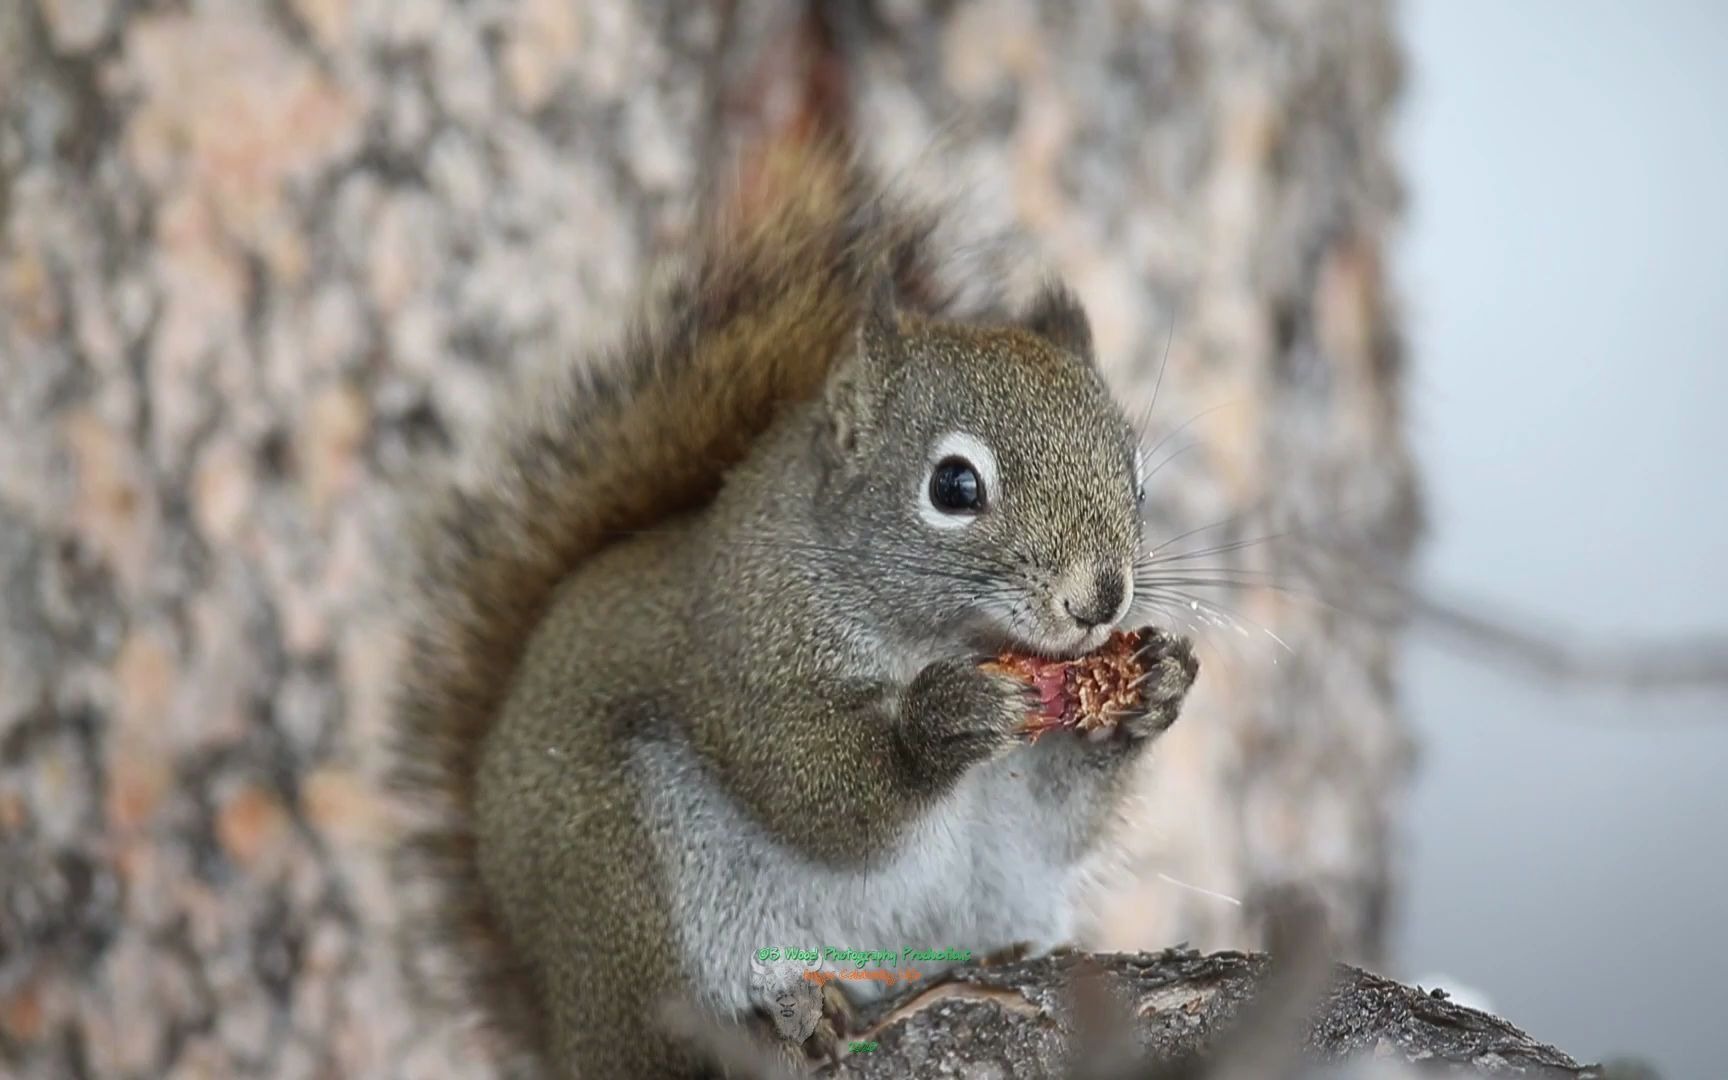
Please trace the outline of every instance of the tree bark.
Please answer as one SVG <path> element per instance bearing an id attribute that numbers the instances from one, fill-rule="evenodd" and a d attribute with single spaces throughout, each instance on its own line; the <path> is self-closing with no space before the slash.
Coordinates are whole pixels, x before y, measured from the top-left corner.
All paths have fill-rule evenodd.
<path id="1" fill-rule="evenodd" d="M 1153 954 L 1074 955 L 996 967 L 970 967 L 924 988 L 913 984 L 869 1010 L 856 1040 L 873 1049 L 853 1051 L 848 1039 L 835 1076 L 875 1080 L 932 1076 L 999 1077 L 1194 1077 L 1224 1075 L 1274 1080 L 1285 1066 L 1366 1063 L 1383 1066 L 1368 1077 L 1416 1076 L 1386 1066 L 1419 1062 L 1430 1076 L 1438 1066 L 1454 1066 L 1475 1077 L 1514 1075 L 1558 1080 L 1593 1080 L 1606 1074 L 1531 1038 L 1504 1021 L 1447 1000 L 1444 996 L 1398 984 L 1353 967 L 1338 965 L 1308 1018 L 1304 1011 L 1288 1043 L 1270 1045 L 1278 1066 L 1231 1072 L 1202 1072 L 1209 1055 L 1220 1058 L 1232 1041 L 1257 1038 L 1240 1023 L 1269 981 L 1265 956 L 1228 952 L 1205 955 L 1183 949 Z M 1075 964 L 1084 964 L 1085 978 L 1099 980 L 1120 1018 L 1116 1029 L 1102 1032 L 1078 1013 L 1088 1006 L 1075 994 Z M 1124 1058 L 1105 1063 L 1098 1039 L 1121 1038 Z"/>
<path id="2" fill-rule="evenodd" d="M 524 367 L 565 361 L 607 335 L 653 256 L 678 245 L 704 165 L 722 153 L 738 102 L 735 58 L 766 56 L 801 9 L 771 2 L 346 0 L 15 0 L 0 6 L 0 1072 L 24 1075 L 473 1075 L 484 1070 L 467 1044 L 412 1008 L 389 935 L 397 904 L 381 862 L 395 824 L 377 786 L 395 644 L 379 570 L 398 558 L 403 503 L 442 471 L 467 469 L 500 387 Z M 1130 398 L 1158 397 L 1147 424 L 1160 464 L 1150 491 L 1157 537 L 1177 552 L 1324 524 L 1401 576 L 1415 537 L 1417 498 L 1402 431 L 1400 359 L 1380 256 L 1398 201 L 1385 132 L 1398 81 L 1389 17 L 1381 2 L 974 0 L 940 3 L 829 3 L 852 100 L 852 132 L 883 163 L 971 183 L 979 219 L 1024 229 L 1075 284 L 1092 313 L 1101 357 Z M 1290 877 L 1320 885 L 1351 956 L 1374 958 L 1383 944 L 1407 742 L 1392 701 L 1398 611 L 1339 614 L 1276 589 L 1170 585 L 1170 618 L 1199 630 L 1205 674 L 1123 830 L 1134 875 L 1101 899 L 1089 938 L 1110 947 L 1255 945 L 1254 897 Z M 1284 548 L 1260 545 L 1170 565 L 1297 572 Z M 1249 901 L 1241 907 L 1166 882 L 1174 879 Z M 1193 591 L 1235 613 L 1186 606 Z"/>

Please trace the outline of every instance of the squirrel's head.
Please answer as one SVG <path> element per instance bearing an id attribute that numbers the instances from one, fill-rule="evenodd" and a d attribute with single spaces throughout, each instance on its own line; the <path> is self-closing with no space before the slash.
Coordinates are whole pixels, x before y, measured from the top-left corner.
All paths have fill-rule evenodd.
<path id="1" fill-rule="evenodd" d="M 880 289 L 861 327 L 853 354 L 833 373 L 823 401 L 827 473 L 816 497 L 826 505 L 819 519 L 839 529 L 827 541 L 856 556 L 876 618 L 912 635 L 961 636 L 985 649 L 1011 645 L 1051 655 L 1074 655 L 1098 647 L 1127 612 L 1132 599 L 1134 561 L 1141 538 L 1139 443 L 1095 366 L 1086 316 L 1069 291 L 1051 284 L 1017 324 L 987 327 L 925 321 L 896 313 L 886 289 Z"/>

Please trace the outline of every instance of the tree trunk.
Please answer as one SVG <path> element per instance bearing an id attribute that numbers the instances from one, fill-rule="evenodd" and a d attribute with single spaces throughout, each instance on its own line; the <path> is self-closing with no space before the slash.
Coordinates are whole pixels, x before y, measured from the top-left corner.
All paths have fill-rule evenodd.
<path id="1" fill-rule="evenodd" d="M 403 500 L 444 470 L 469 468 L 482 424 L 512 369 L 576 356 L 630 300 L 649 258 L 679 243 L 703 167 L 723 155 L 737 114 L 761 111 L 737 72 L 772 61 L 799 13 L 790 3 L 673 4 L 667 0 L 416 0 L 13 0 L 0 6 L 0 1072 L 30 1075 L 474 1075 L 471 1049 L 412 1008 L 388 937 L 395 904 L 381 861 L 393 824 L 377 785 L 395 642 L 379 570 L 398 558 Z M 1401 574 L 1415 535 L 1416 505 L 1400 415 L 1401 367 L 1379 257 L 1399 197 L 1385 154 L 1398 65 L 1380 2 L 976 0 L 934 4 L 857 0 L 827 5 L 857 141 L 888 164 L 974 180 L 979 217 L 1024 228 L 1074 283 L 1092 312 L 1100 353 L 1126 394 L 1144 400 L 1165 373 L 1147 425 L 1162 462 L 1149 489 L 1158 537 L 1178 552 L 1323 525 Z M 1202 683 L 1147 774 L 1146 795 L 1125 828 L 1133 875 L 1100 900 L 1092 938 L 1111 947 L 1256 944 L 1255 910 L 1167 883 L 1170 878 L 1248 900 L 1290 877 L 1320 884 L 1351 955 L 1373 959 L 1383 944 L 1405 744 L 1390 685 L 1397 612 L 1340 615 L 1267 587 L 1217 592 L 1173 583 L 1171 618 L 1201 630 Z M 1287 550 L 1270 543 L 1172 565 L 1298 572 Z"/>

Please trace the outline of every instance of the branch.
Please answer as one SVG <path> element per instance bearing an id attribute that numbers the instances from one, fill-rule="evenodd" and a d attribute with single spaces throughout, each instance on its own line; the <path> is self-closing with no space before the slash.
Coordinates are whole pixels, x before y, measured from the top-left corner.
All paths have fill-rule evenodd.
<path id="1" fill-rule="evenodd" d="M 999 966 L 967 966 L 928 983 L 915 983 L 862 1011 L 863 1030 L 850 1038 L 877 1044 L 873 1052 L 844 1053 L 829 1076 L 878 1080 L 932 1076 L 1088 1076 L 1194 1078 L 1215 1076 L 1208 1063 L 1226 1056 L 1231 1038 L 1252 1039 L 1256 1033 L 1240 1025 L 1271 990 L 1274 968 L 1266 956 L 1228 952 L 1204 955 L 1185 949 L 1151 954 L 1088 954 L 1071 952 Z M 1484 1076 L 1515 1075 L 1583 1080 L 1610 1076 L 1597 1067 L 1588 1067 L 1493 1016 L 1452 1003 L 1443 994 L 1406 986 L 1339 964 L 1318 994 L 1297 1056 L 1309 1063 L 1342 1063 L 1359 1059 L 1385 1066 L 1420 1062 L 1426 1070 L 1446 1065 Z M 1082 1068 L 1070 1048 L 1096 1046 L 1094 1040 L 1070 1038 L 1088 1022 L 1077 1008 L 1076 977 L 1107 989 L 1138 1062 L 1130 1067 Z M 1278 1071 L 1253 1073 L 1274 1080 Z M 1368 1076 L 1405 1075 L 1381 1070 Z"/>
<path id="2" fill-rule="evenodd" d="M 1372 555 L 1372 548 L 1346 535 L 1293 528 L 1272 537 L 1318 593 L 1312 598 L 1341 613 L 1353 617 L 1384 617 L 1395 612 L 1407 615 L 1414 627 L 1450 646 L 1524 675 L 1570 686 L 1607 686 L 1633 691 L 1728 691 L 1728 635 L 1721 632 L 1646 636 L 1599 634 L 1592 638 L 1560 632 L 1539 619 L 1511 611 L 1481 597 L 1448 596 L 1420 583 L 1411 583 L 1403 568 L 1387 568 Z"/>
<path id="3" fill-rule="evenodd" d="M 1412 596 L 1412 613 L 1419 626 L 1497 661 L 1513 665 L 1540 677 L 1567 684 L 1613 685 L 1636 690 L 1728 689 L 1728 637 L 1717 635 L 1677 635 L 1661 638 L 1626 638 L 1588 642 L 1534 627 L 1531 620 L 1496 614 L 1483 604 L 1450 602 L 1427 595 Z"/>

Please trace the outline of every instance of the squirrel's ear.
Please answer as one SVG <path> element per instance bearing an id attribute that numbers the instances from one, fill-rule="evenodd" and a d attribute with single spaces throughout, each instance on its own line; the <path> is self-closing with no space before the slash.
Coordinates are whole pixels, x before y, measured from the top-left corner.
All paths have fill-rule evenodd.
<path id="1" fill-rule="evenodd" d="M 900 323 L 893 276 L 885 272 L 879 274 L 872 283 L 861 320 L 858 344 L 859 358 L 867 363 L 891 355 L 900 336 Z"/>
<path id="2" fill-rule="evenodd" d="M 1061 282 L 1049 279 L 1041 288 L 1029 312 L 1021 321 L 1021 325 L 1057 345 L 1088 359 L 1092 358 L 1092 338 L 1088 317 L 1077 297 Z"/>
<path id="3" fill-rule="evenodd" d="M 886 365 L 896 353 L 901 332 L 891 276 L 883 274 L 872 284 L 850 351 L 829 378 L 825 401 L 834 446 L 843 454 L 851 453 L 876 419 L 877 401 Z"/>

